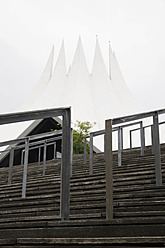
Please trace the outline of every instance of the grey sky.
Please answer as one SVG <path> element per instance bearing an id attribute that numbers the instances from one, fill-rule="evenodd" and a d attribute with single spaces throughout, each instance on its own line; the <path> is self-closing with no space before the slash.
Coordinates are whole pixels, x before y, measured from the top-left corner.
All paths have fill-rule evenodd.
<path id="1" fill-rule="evenodd" d="M 165 107 L 165 36 L 165 0 L 59 0 L 0 0 L 0 82 L 1 86 L 0 97 L 0 112 L 12 111 L 16 109 L 23 100 L 30 92 L 38 81 L 41 75 L 53 44 L 55 47 L 55 62 L 63 39 L 65 43 L 67 67 L 71 65 L 79 35 L 81 35 L 82 40 L 89 70 L 91 70 L 95 44 L 96 35 L 98 35 L 101 48 L 107 69 L 108 69 L 108 42 L 111 41 L 112 48 L 115 52 L 122 72 L 126 82 L 133 95 L 138 99 L 143 101 L 144 105 L 147 104 L 152 108 L 161 108 Z"/>

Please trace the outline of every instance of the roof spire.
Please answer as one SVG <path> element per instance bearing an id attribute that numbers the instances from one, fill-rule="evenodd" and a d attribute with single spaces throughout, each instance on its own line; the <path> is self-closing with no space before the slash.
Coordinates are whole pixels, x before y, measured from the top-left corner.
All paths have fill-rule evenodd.
<path id="1" fill-rule="evenodd" d="M 53 60 L 54 56 L 54 46 L 53 44 L 51 51 L 46 65 L 43 73 L 39 83 L 41 83 L 48 84 L 50 79 L 52 75 Z"/>
<path id="2" fill-rule="evenodd" d="M 96 42 L 94 55 L 93 64 L 92 70 L 92 74 L 96 72 L 97 74 L 99 69 L 100 70 L 102 71 L 103 70 L 106 75 L 107 73 L 107 72 L 106 68 L 102 54 L 99 43 L 98 36 L 96 36 Z"/>
<path id="3" fill-rule="evenodd" d="M 59 75 L 63 75 L 67 74 L 66 67 L 65 52 L 64 43 L 64 39 L 63 39 L 60 50 L 56 63 L 53 74 L 53 76 L 58 74 Z"/>

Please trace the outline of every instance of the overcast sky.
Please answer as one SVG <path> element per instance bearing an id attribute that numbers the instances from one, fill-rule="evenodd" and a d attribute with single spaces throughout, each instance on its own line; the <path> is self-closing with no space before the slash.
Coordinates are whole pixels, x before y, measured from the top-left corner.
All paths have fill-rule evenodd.
<path id="1" fill-rule="evenodd" d="M 89 70 L 91 71 L 96 39 L 96 35 L 98 35 L 101 48 L 107 69 L 108 69 L 108 43 L 111 42 L 112 48 L 115 52 L 122 72 L 129 89 L 135 97 L 151 108 L 165 108 L 165 4 L 165 0 L 59 0 L 0 0 L 0 83 L 1 87 L 0 94 L 0 113 L 9 112 L 15 110 L 24 100 L 31 91 L 38 81 L 41 75 L 53 44 L 55 47 L 55 62 L 58 55 L 63 38 L 65 43 L 67 67 L 71 65 L 79 35 L 81 36 Z"/>

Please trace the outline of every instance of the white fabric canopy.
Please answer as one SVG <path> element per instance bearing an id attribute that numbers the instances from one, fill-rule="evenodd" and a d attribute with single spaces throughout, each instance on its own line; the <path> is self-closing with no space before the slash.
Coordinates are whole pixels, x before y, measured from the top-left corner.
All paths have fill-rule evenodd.
<path id="1" fill-rule="evenodd" d="M 52 48 L 49 58 L 41 78 L 31 94 L 21 107 L 16 111 L 36 110 L 60 107 L 71 106 L 72 110 L 72 123 L 77 120 L 84 121 L 96 122 L 95 130 L 104 129 L 105 119 L 136 113 L 142 111 L 142 107 L 136 101 L 130 93 L 124 80 L 116 58 L 110 47 L 109 46 L 110 75 L 108 74 L 97 38 L 96 43 L 92 73 L 89 73 L 85 58 L 84 52 L 81 40 L 81 38 L 79 38 L 75 54 L 72 65 L 68 73 L 66 69 L 64 42 L 63 41 L 56 64 L 52 74 L 54 50 L 54 48 Z M 27 135 L 39 122 L 33 122 L 23 123 L 1 126 L 0 129 L 0 141 L 7 140 Z"/>

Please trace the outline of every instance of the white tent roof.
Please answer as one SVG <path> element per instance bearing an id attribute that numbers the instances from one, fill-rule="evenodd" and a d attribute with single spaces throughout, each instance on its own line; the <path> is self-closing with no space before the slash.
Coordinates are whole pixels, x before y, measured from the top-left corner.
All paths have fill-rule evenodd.
<path id="1" fill-rule="evenodd" d="M 95 129 L 103 129 L 104 127 L 105 119 L 135 113 L 141 111 L 142 109 L 133 97 L 129 91 L 121 73 L 118 63 L 115 56 L 110 47 L 109 49 L 110 73 L 109 77 L 100 48 L 98 40 L 96 40 L 96 44 L 93 65 L 92 74 L 89 74 L 88 68 L 86 62 L 83 48 L 81 38 L 79 38 L 75 54 L 71 68 L 67 75 L 65 56 L 64 41 L 62 44 L 60 52 L 52 75 L 54 49 L 53 47 L 41 78 L 32 93 L 21 107 L 16 111 L 36 110 L 60 107 L 71 106 L 72 110 L 72 123 L 77 120 L 84 121 L 97 122 Z M 0 127 L 0 141 L 7 140 L 19 137 L 29 133 L 38 123 L 38 122 L 33 122 L 14 124 L 9 126 L 7 125 Z"/>

